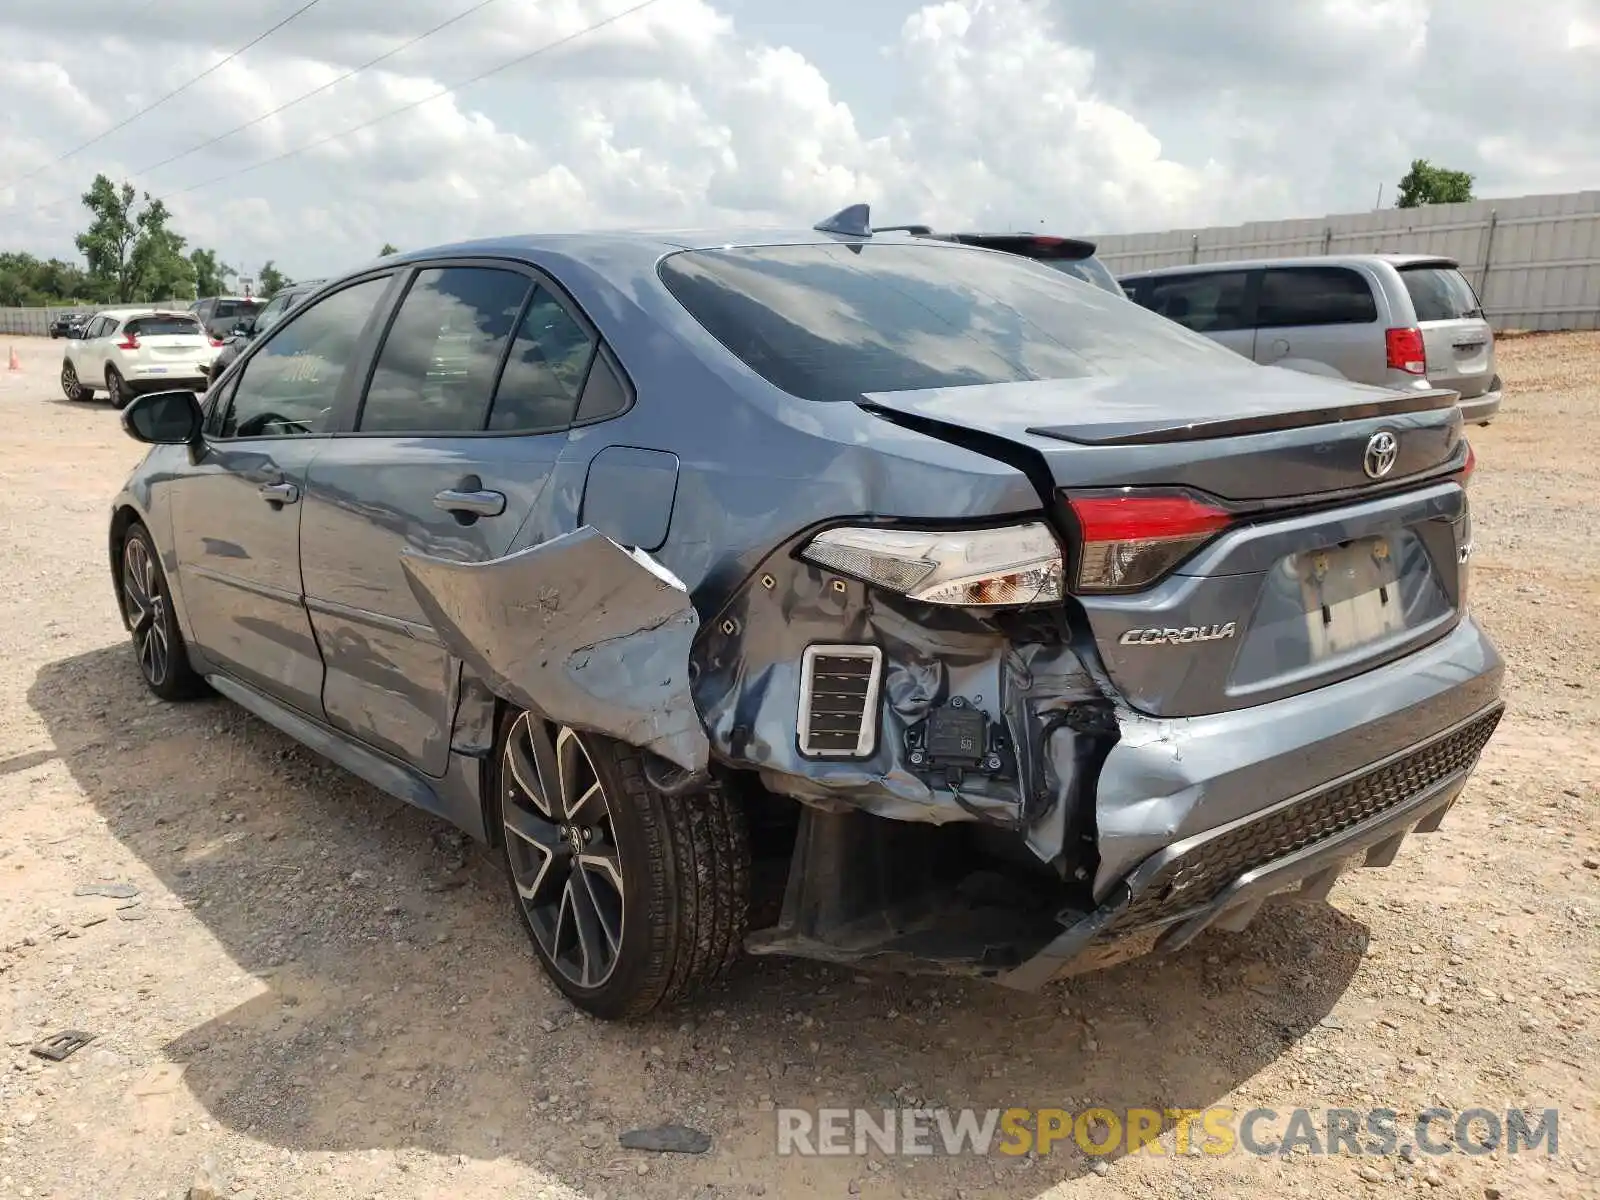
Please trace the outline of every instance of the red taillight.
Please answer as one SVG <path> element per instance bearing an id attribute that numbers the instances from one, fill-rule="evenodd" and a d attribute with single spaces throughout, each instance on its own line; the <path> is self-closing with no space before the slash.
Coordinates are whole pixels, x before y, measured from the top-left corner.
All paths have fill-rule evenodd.
<path id="1" fill-rule="evenodd" d="M 1114 495 L 1068 497 L 1068 503 L 1083 536 L 1076 581 L 1077 591 L 1118 591 L 1146 586 L 1155 581 L 1233 520 L 1228 511 L 1185 494 L 1124 492 Z"/>
<path id="2" fill-rule="evenodd" d="M 211 336 L 209 340 L 211 345 L 214 347 L 221 347 L 225 344 L 223 340 L 215 336 Z"/>
<path id="3" fill-rule="evenodd" d="M 118 344 L 119 348 L 125 350 L 136 350 L 140 347 L 136 334 L 129 333 L 124 335 L 123 339 Z"/>
<path id="4" fill-rule="evenodd" d="M 1387 363 L 1389 368 L 1416 375 L 1425 375 L 1427 370 L 1426 353 L 1422 333 L 1418 328 L 1394 328 L 1386 331 Z"/>
<path id="5" fill-rule="evenodd" d="M 1463 485 L 1467 484 L 1475 470 L 1476 464 L 1476 458 L 1475 453 L 1469 442 L 1467 442 L 1467 456 L 1460 475 L 1460 480 Z"/>

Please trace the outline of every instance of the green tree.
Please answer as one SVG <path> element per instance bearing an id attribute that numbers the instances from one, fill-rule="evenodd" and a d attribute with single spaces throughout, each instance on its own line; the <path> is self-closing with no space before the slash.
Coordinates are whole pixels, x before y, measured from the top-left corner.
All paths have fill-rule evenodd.
<path id="1" fill-rule="evenodd" d="M 1399 181 L 1396 207 L 1411 208 L 1434 204 L 1467 202 L 1474 199 L 1472 188 L 1475 176 L 1467 172 L 1438 167 L 1423 159 L 1413 160 L 1409 172 Z"/>
<path id="2" fill-rule="evenodd" d="M 20 306 L 69 305 L 91 297 L 92 286 L 88 277 L 81 267 L 57 259 L 41 260 L 27 253 L 0 253 L 0 306 Z"/>
<path id="3" fill-rule="evenodd" d="M 293 281 L 275 267 L 273 260 L 268 260 L 261 268 L 258 275 L 259 295 L 263 298 L 270 298 L 283 288 Z"/>
<path id="4" fill-rule="evenodd" d="M 398 248 L 391 243 L 385 242 L 379 253 L 379 257 L 386 257 L 398 253 Z"/>
<path id="5" fill-rule="evenodd" d="M 167 228 L 170 215 L 163 202 L 144 193 L 142 208 L 134 187 L 126 181 L 119 187 L 101 173 L 81 199 L 93 217 L 88 229 L 76 237 L 75 244 L 85 257 L 96 298 L 124 303 L 149 296 L 152 285 L 159 290 L 180 285 L 186 276 L 192 289 L 193 267 L 182 258 L 183 239 Z"/>
<path id="6" fill-rule="evenodd" d="M 235 268 L 219 260 L 216 251 L 197 247 L 189 254 L 189 260 L 194 269 L 196 290 L 199 296 L 212 296 L 224 294 L 228 291 L 227 279 L 237 274 Z"/>

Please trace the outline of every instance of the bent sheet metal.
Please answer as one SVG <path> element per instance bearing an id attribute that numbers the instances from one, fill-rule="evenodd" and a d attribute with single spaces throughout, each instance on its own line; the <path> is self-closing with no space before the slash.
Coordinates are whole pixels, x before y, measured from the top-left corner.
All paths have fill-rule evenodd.
<path id="1" fill-rule="evenodd" d="M 690 772 L 702 772 L 709 763 L 709 744 L 689 690 L 689 655 L 699 622 L 684 585 L 642 551 L 630 552 L 587 525 L 570 534 L 494 560 L 474 563 L 455 562 L 405 551 L 401 563 L 412 590 L 445 645 L 499 695 L 560 722 L 646 748 Z"/>

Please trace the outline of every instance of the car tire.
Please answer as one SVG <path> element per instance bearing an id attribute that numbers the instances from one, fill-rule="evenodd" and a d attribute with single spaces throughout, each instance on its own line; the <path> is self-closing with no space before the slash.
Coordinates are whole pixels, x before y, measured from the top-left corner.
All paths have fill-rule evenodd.
<path id="1" fill-rule="evenodd" d="M 743 811 L 721 790 L 668 799 L 647 781 L 642 752 L 615 740 L 553 724 L 534 712 L 508 711 L 502 720 L 492 779 L 513 903 L 547 977 L 579 1008 L 604 1020 L 629 1019 L 686 999 L 723 975 L 741 953 L 749 902 L 750 853 Z"/>
<path id="2" fill-rule="evenodd" d="M 61 384 L 64 395 L 69 401 L 80 402 L 92 398 L 92 390 L 83 386 L 77 375 L 75 367 L 70 360 L 64 360 L 61 375 Z"/>
<path id="3" fill-rule="evenodd" d="M 133 394 L 123 378 L 114 367 L 108 367 L 106 371 L 106 383 L 110 402 L 112 407 L 119 410 L 125 408 L 133 398 Z"/>
<path id="4" fill-rule="evenodd" d="M 208 687 L 190 664 L 186 644 L 178 627 L 170 592 L 151 535 L 143 525 L 135 521 L 124 534 L 120 566 L 119 597 L 131 635 L 140 673 L 150 691 L 163 700 L 180 701 L 204 694 Z"/>

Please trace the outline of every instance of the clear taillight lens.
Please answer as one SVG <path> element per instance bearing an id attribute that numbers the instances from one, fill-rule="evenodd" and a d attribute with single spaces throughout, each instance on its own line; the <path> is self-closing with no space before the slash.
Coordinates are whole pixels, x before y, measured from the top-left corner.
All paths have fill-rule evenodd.
<path id="1" fill-rule="evenodd" d="M 1151 585 L 1232 521 L 1229 512 L 1184 493 L 1161 493 L 1130 490 L 1116 494 L 1066 497 L 1080 528 L 1082 544 L 1075 589 L 1080 592 L 1126 591 Z"/>
<path id="2" fill-rule="evenodd" d="M 1062 597 L 1063 564 L 1058 543 L 1046 524 L 1033 523 L 996 529 L 957 531 L 930 531 L 845 527 L 823 531 L 804 547 L 800 556 L 811 562 L 930 604 L 983 608 L 1017 606 L 1060 601 Z"/>

